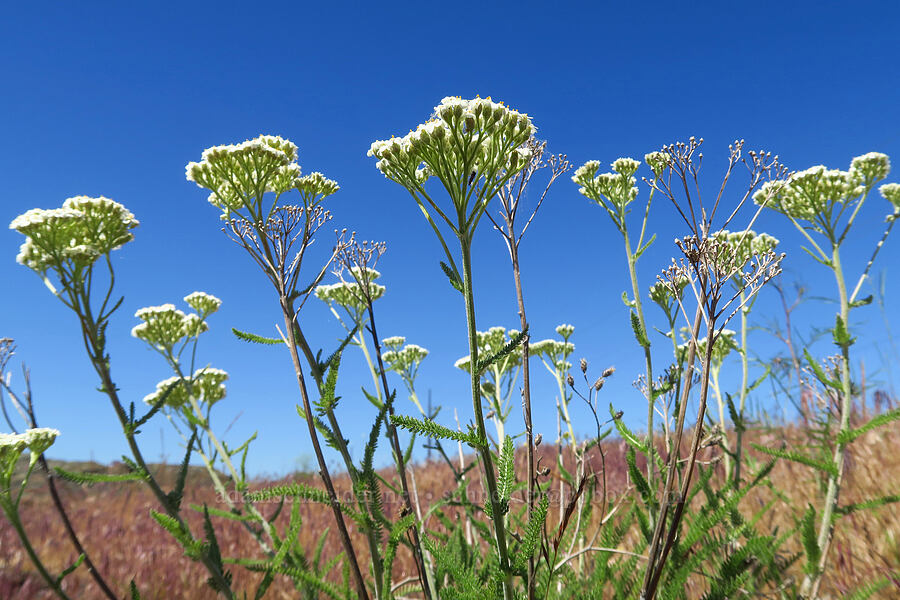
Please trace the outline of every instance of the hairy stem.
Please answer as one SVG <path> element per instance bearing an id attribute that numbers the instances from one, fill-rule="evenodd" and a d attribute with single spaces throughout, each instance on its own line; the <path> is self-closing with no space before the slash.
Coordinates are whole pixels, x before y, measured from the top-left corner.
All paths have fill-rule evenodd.
<path id="1" fill-rule="evenodd" d="M 473 408 L 477 435 L 485 442 L 479 449 L 485 474 L 485 481 L 493 516 L 493 521 L 501 572 L 503 573 L 504 600 L 511 600 L 514 596 L 510 574 L 504 516 L 501 509 L 490 448 L 486 442 L 487 439 L 481 403 L 480 382 L 480 375 L 477 369 L 478 357 L 473 286 L 472 276 L 470 240 L 461 239 L 461 250 L 462 254 L 465 304 L 471 363 L 471 381 Z"/>

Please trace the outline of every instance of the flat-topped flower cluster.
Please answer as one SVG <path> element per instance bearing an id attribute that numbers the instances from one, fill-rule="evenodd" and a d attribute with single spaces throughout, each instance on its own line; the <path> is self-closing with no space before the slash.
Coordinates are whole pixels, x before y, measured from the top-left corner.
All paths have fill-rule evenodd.
<path id="1" fill-rule="evenodd" d="M 153 406 L 165 396 L 164 402 L 165 406 L 176 409 L 185 408 L 189 403 L 190 396 L 209 406 L 224 398 L 226 394 L 226 387 L 224 383 L 228 378 L 227 372 L 218 368 L 207 367 L 202 369 L 197 369 L 190 379 L 176 376 L 160 381 L 156 386 L 156 391 L 144 397 L 143 402 Z"/>
<path id="2" fill-rule="evenodd" d="M 16 260 L 42 275 L 50 268 L 73 277 L 92 264 L 101 256 L 119 248 L 133 239 L 132 229 L 139 225 L 133 214 L 122 205 L 105 197 L 76 196 L 65 200 L 61 208 L 53 209 L 32 209 L 14 219 L 8 227 L 26 236 Z"/>
<path id="3" fill-rule="evenodd" d="M 373 302 L 383 296 L 386 290 L 385 286 L 373 282 L 380 277 L 380 272 L 372 268 L 366 267 L 364 274 L 360 267 L 351 267 L 350 271 L 354 279 L 350 281 L 342 281 L 332 284 L 323 284 L 316 287 L 314 293 L 317 298 L 330 305 L 335 304 L 341 307 L 351 314 L 360 315 L 367 309 L 368 303 L 366 296 L 360 282 L 366 282 L 369 296 Z"/>
<path id="4" fill-rule="evenodd" d="M 189 162 L 186 167 L 186 178 L 201 187 L 210 190 L 209 202 L 223 211 L 222 219 L 230 218 L 232 213 L 236 213 L 251 222 L 265 220 L 274 208 L 274 204 L 264 211 L 261 200 L 266 192 L 274 192 L 278 196 L 292 189 L 298 190 L 308 204 L 313 204 L 339 190 L 337 183 L 316 172 L 303 176 L 297 160 L 297 145 L 279 136 L 261 135 L 239 144 L 220 145 L 209 148 L 204 151 L 200 162 Z"/>
<path id="5" fill-rule="evenodd" d="M 434 110 L 433 118 L 402 137 L 374 141 L 367 154 L 378 159 L 376 166 L 385 176 L 412 191 L 419 191 L 430 176 L 437 176 L 445 185 L 458 209 L 465 210 L 468 200 L 467 190 L 480 185 L 491 187 L 497 180 L 522 169 L 531 157 L 531 151 L 522 145 L 537 131 L 530 117 L 488 98 L 463 99 L 458 97 L 445 97 Z"/>
<path id="6" fill-rule="evenodd" d="M 0 493 L 5 493 L 9 491 L 11 477 L 17 462 L 27 448 L 31 455 L 30 460 L 32 467 L 38 459 L 55 441 L 60 434 L 59 430 L 48 428 L 31 428 L 20 434 L 10 434 L 0 433 Z"/>
<path id="7" fill-rule="evenodd" d="M 821 164 L 792 174 L 786 182 L 771 181 L 764 184 L 753 196 L 755 202 L 778 211 L 793 219 L 808 221 L 821 228 L 833 228 L 844 209 L 848 206 L 855 203 L 890 173 L 890 159 L 883 153 L 871 152 L 852 159 L 849 170 L 830 169 Z M 881 194 L 890 201 L 891 190 L 890 185 L 882 186 Z M 891 201 L 897 211 L 898 205 Z"/>
<path id="8" fill-rule="evenodd" d="M 142 340 L 155 349 L 163 353 L 171 352 L 172 348 L 182 340 L 194 338 L 209 329 L 205 319 L 220 307 L 221 301 L 213 295 L 197 291 L 185 296 L 184 301 L 198 313 L 187 314 L 170 303 L 137 309 L 135 316 L 143 321 L 131 330 L 132 336 Z"/>

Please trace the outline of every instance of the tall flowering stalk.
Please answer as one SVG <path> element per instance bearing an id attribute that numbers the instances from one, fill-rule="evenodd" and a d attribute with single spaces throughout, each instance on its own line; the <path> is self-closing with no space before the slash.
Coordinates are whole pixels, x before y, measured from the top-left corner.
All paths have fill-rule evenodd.
<path id="1" fill-rule="evenodd" d="M 645 395 L 647 402 L 647 444 L 652 453 L 654 447 L 654 416 L 656 393 L 654 389 L 651 343 L 649 338 L 637 274 L 637 261 L 643 253 L 655 240 L 655 233 L 645 241 L 648 219 L 655 189 L 652 185 L 645 207 L 639 236 L 636 245 L 632 246 L 626 219 L 630 204 L 637 198 L 638 192 L 634 175 L 641 164 L 637 160 L 622 157 L 611 163 L 612 172 L 598 175 L 599 161 L 589 161 L 577 169 L 571 180 L 580 186 L 578 191 L 605 209 L 623 238 L 626 260 L 633 296 L 629 299 L 625 293 L 623 299 L 631 311 L 631 319 L 637 340 L 643 351 L 645 362 Z M 667 154 L 655 152 L 644 157 L 656 177 L 662 172 L 667 160 Z M 647 462 L 647 475 L 649 487 L 654 488 L 654 461 L 652 456 Z"/>
<path id="2" fill-rule="evenodd" d="M 510 255 L 521 329 L 525 332 L 529 327 L 525 309 L 519 254 L 519 246 L 526 231 L 556 179 L 569 170 L 570 166 L 565 155 L 551 155 L 545 161 L 546 142 L 529 139 L 528 144 L 532 154 L 527 166 L 517 173 L 499 192 L 500 205 L 499 220 L 487 213 L 495 228 L 502 236 Z M 535 510 L 536 478 L 534 455 L 534 439 L 532 419 L 529 349 L 530 338 L 526 336 L 522 345 L 522 374 L 523 378 L 522 401 L 526 440 L 527 492 L 528 518 L 533 519 Z M 550 177 L 531 213 L 520 231 L 516 231 L 516 222 L 525 192 L 528 188 L 533 175 L 546 167 L 550 167 Z M 527 598 L 533 600 L 535 591 L 534 570 L 534 557 L 529 557 L 527 579 Z"/>
<path id="3" fill-rule="evenodd" d="M 471 386 L 476 435 L 480 441 L 479 446 L 494 529 L 505 598 L 513 598 L 503 503 L 499 493 L 491 452 L 486 443 L 486 433 L 481 403 L 480 380 L 483 363 L 479 362 L 472 271 L 472 244 L 475 230 L 489 203 L 509 180 L 528 164 L 532 152 L 523 144 L 536 132 L 529 116 L 487 99 L 466 100 L 456 97 L 446 97 L 435 109 L 433 118 L 403 137 L 373 142 L 368 154 L 378 159 L 377 168 L 388 178 L 406 188 L 412 196 L 439 240 L 449 264 L 444 265 L 451 282 L 464 296 L 470 356 L 475 367 L 471 369 Z M 430 177 L 438 178 L 451 201 L 449 206 L 435 201 L 424 185 Z M 457 264 L 437 224 L 439 218 L 458 240 L 461 256 L 461 269 Z"/>
<path id="4" fill-rule="evenodd" d="M 315 414 L 309 395 L 300 355 L 304 355 L 320 393 L 327 396 L 324 374 L 331 365 L 319 363 L 306 340 L 300 325 L 297 303 L 302 307 L 313 288 L 318 284 L 338 249 L 306 288 L 299 288 L 300 267 L 306 251 L 318 229 L 330 219 L 330 215 L 321 205 L 323 200 L 340 189 L 337 183 L 316 172 L 303 176 L 297 161 L 297 145 L 280 137 L 264 135 L 240 144 L 216 146 L 204 151 L 200 162 L 191 162 L 186 167 L 186 178 L 211 191 L 208 201 L 222 212 L 221 218 L 227 223 L 225 232 L 250 255 L 276 289 L 284 323 L 283 339 L 290 353 L 302 401 L 297 411 L 304 417 L 344 550 L 353 582 L 360 598 L 368 599 L 368 591 L 363 578 L 319 439 Z M 301 205 L 279 204 L 283 194 L 295 192 L 300 197 Z M 343 442 L 344 438 L 335 428 L 329 438 Z"/>
<path id="5" fill-rule="evenodd" d="M 830 463 L 823 468 L 829 475 L 816 539 L 807 544 L 807 569 L 800 593 L 805 598 L 816 598 L 823 579 L 838 509 L 847 445 L 857 436 L 850 424 L 853 390 L 850 362 L 850 348 L 855 341 L 850 332 L 850 309 L 871 303 L 871 299 L 856 299 L 877 255 L 900 213 L 900 184 L 887 184 L 880 187 L 881 195 L 891 203 L 892 210 L 886 219 L 887 225 L 854 287 L 849 290 L 841 258 L 840 249 L 869 194 L 890 172 L 890 158 L 882 153 L 872 152 L 852 159 L 849 170 L 844 171 L 819 165 L 794 174 L 784 186 L 773 189 L 771 185 L 764 186 L 754 197 L 757 203 L 764 204 L 787 217 L 808 242 L 807 253 L 832 271 L 838 291 L 839 309 L 832 332 L 835 345 L 840 349 L 839 382 L 830 377 L 806 354 L 817 379 L 828 389 L 837 391 L 840 399 L 840 424 Z M 815 512 L 808 512 L 808 528 L 812 529 Z M 818 243 L 815 238 L 824 239 L 825 244 Z"/>
<path id="6" fill-rule="evenodd" d="M 224 567 L 216 548 L 196 542 L 180 512 L 180 497 L 165 492 L 150 472 L 136 439 L 140 427 L 158 411 L 161 404 L 151 408 L 145 415 L 138 417 L 124 406 L 112 378 L 110 360 L 106 350 L 106 331 L 111 318 L 124 299 L 113 300 L 115 275 L 110 253 L 134 239 L 132 231 L 139 224 L 132 213 L 119 203 L 104 197 L 77 196 L 66 200 L 60 209 L 32 209 L 13 220 L 9 227 L 26 236 L 16 260 L 34 271 L 57 298 L 75 313 L 78 318 L 84 345 L 91 363 L 101 382 L 100 390 L 107 395 L 118 418 L 134 460 L 132 464 L 133 474 L 146 483 L 163 509 L 163 513 L 152 513 L 156 520 L 186 546 L 186 552 L 190 557 L 203 563 L 210 573 L 210 585 L 227 598 L 232 598 L 231 577 Z M 97 307 L 97 297 L 103 298 Z"/>
<path id="7" fill-rule="evenodd" d="M 702 438 L 709 389 L 714 348 L 728 321 L 752 299 L 760 289 L 781 271 L 780 265 L 785 255 L 777 255 L 770 249 L 748 257 L 737 250 L 741 245 L 732 245 L 719 239 L 713 225 L 735 167 L 744 165 L 750 179 L 720 227 L 727 227 L 755 191 L 763 189 L 760 201 L 764 204 L 784 185 L 785 168 L 767 152 L 748 151 L 744 156 L 742 140 L 735 141 L 729 148 L 729 160 L 720 187 L 711 203 L 708 197 L 705 202 L 699 176 L 703 155 L 700 149 L 702 141 L 691 137 L 687 143 L 669 144 L 658 155 L 660 162 L 649 185 L 669 200 L 691 233 L 674 241 L 683 256 L 658 278 L 677 299 L 680 312 L 691 325 L 674 436 L 666 466 L 665 482 L 659 498 L 660 511 L 654 529 L 648 554 L 648 565 L 641 588 L 641 600 L 651 600 L 655 597 L 666 562 L 679 531 Z M 686 420 L 686 410 L 692 386 L 695 357 L 699 352 L 701 327 L 705 330 L 706 340 L 700 360 L 702 370 L 697 416 L 686 464 L 682 469 L 679 453 Z M 697 303 L 694 318 L 689 319 L 681 293 L 681 288 L 691 291 Z M 742 282 L 741 288 L 732 294 L 728 284 L 736 277 Z M 680 471 L 681 484 L 677 491 L 675 481 Z M 742 300 L 741 290 L 747 291 Z"/>

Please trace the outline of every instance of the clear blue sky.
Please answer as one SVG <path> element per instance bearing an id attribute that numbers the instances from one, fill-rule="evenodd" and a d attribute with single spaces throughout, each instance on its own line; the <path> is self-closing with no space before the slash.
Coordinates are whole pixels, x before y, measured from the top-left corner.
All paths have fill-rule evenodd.
<path id="1" fill-rule="evenodd" d="M 495 4 L 287 3 L 162 3 L 146 8 L 126 2 L 8 4 L 0 28 L 2 67 L 0 173 L 4 182 L 0 221 L 6 223 L 31 207 L 53 208 L 74 195 L 104 195 L 125 204 L 141 222 L 134 241 L 114 255 L 124 301 L 108 332 L 114 377 L 126 398 L 138 401 L 168 374 L 162 360 L 129 335 L 136 308 L 179 300 L 196 289 L 218 295 L 224 302 L 201 346 L 201 360 L 230 372 L 229 395 L 214 411 L 219 432 L 241 414 L 226 438 L 234 444 L 259 429 L 248 464 L 254 473 L 286 472 L 311 452 L 304 426 L 294 410 L 298 395 L 284 349 L 252 347 L 232 338 L 231 326 L 271 335 L 280 317 L 275 297 L 261 273 L 224 235 L 204 192 L 184 179 L 184 166 L 211 145 L 244 141 L 261 133 L 283 135 L 298 144 L 304 172 L 319 170 L 340 183 L 341 191 L 329 200 L 335 227 L 357 230 L 362 237 L 388 241 L 388 252 L 379 265 L 388 294 L 376 304 L 381 335 L 402 335 L 432 351 L 421 370 L 420 393 L 445 407 L 444 421 L 451 425 L 454 406 L 465 420 L 471 415 L 465 375 L 451 364 L 467 352 L 462 305 L 438 268 L 440 249 L 406 191 L 383 178 L 365 152 L 373 140 L 404 133 L 425 119 L 444 95 L 491 96 L 530 114 L 551 151 L 567 153 L 574 164 L 643 154 L 693 134 L 706 138 L 707 169 L 714 175 L 732 139 L 744 137 L 751 148 L 767 148 L 796 170 L 817 164 L 846 168 L 851 157 L 873 150 L 888 153 L 900 173 L 900 48 L 897 44 L 900 5 L 894 2 L 674 3 Z M 603 392 L 640 428 L 646 411 L 631 382 L 643 365 L 619 297 L 628 284 L 620 239 L 603 211 L 589 203 L 566 178 L 556 184 L 521 247 L 526 299 L 535 338 L 549 337 L 559 322 L 575 324 L 576 358 L 585 356 L 598 369 L 614 363 L 619 372 Z M 31 371 L 41 424 L 63 430 L 51 456 L 109 461 L 126 451 L 118 426 L 83 353 L 73 315 L 14 259 L 23 237 L 0 228 L 0 336 L 14 337 Z M 479 328 L 518 325 L 507 254 L 497 235 L 484 226 L 476 242 L 476 282 Z M 818 297 L 834 294 L 829 272 L 800 251 L 798 235 L 776 214 L 766 214 L 755 228 L 773 233 L 787 245 L 786 279 L 801 279 Z M 370 383 L 360 356 L 346 359 L 342 413 L 358 456 L 370 413 L 357 388 Z M 639 264 L 644 288 L 674 252 L 674 211 L 659 201 L 650 221 L 660 240 Z M 888 206 L 876 196 L 863 211 L 845 263 L 858 274 Z M 854 315 L 871 378 L 889 341 L 874 305 Z M 553 390 L 543 368 L 536 368 L 535 428 L 555 438 Z M 176 434 L 159 418 L 141 436 L 149 458 L 179 459 Z M 313 345 L 332 348 L 341 329 L 314 300 L 303 315 Z M 875 271 L 888 267 L 888 312 L 900 329 L 893 301 L 900 293 L 896 265 L 900 240 L 891 239 Z M 833 324 L 833 306 L 812 303 L 802 318 L 823 327 Z M 327 228 L 314 255 L 319 259 L 333 240 Z M 750 338 L 762 354 L 771 344 L 763 333 Z M 774 305 L 770 291 L 756 309 L 757 318 Z M 512 429 L 522 421 L 514 408 Z"/>

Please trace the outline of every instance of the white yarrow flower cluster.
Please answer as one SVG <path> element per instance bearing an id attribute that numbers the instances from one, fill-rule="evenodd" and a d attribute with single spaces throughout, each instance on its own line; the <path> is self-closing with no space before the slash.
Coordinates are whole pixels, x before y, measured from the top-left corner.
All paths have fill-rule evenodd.
<path id="1" fill-rule="evenodd" d="M 829 169 L 821 164 L 793 174 L 786 182 L 774 181 L 766 182 L 753 196 L 755 202 L 778 211 L 794 219 L 812 222 L 823 219 L 831 218 L 836 219 L 842 210 L 833 210 L 836 205 L 848 205 L 857 201 L 879 181 L 885 178 L 890 170 L 890 162 L 887 155 L 872 152 L 853 159 L 849 170 Z M 833 226 L 834 222 L 826 225 Z"/>
<path id="2" fill-rule="evenodd" d="M 891 221 L 900 216 L 900 184 L 896 183 L 881 185 L 879 191 L 883 198 L 884 198 L 890 202 L 893 208 L 893 213 L 887 216 L 888 221 Z"/>
<path id="3" fill-rule="evenodd" d="M 133 214 L 122 205 L 105 197 L 76 196 L 65 200 L 62 207 L 57 209 L 32 209 L 14 219 L 9 227 L 27 236 L 17 257 L 18 262 L 42 274 L 49 269 L 69 271 L 69 278 L 91 265 L 101 256 L 119 248 L 133 239 L 132 229 L 139 225 Z"/>
<path id="4" fill-rule="evenodd" d="M 317 298 L 328 304 L 336 304 L 352 314 L 361 315 L 367 308 L 367 301 L 360 284 L 357 279 L 368 282 L 368 290 L 373 302 L 382 297 L 386 290 L 385 286 L 373 282 L 381 276 L 377 270 L 367 267 L 364 278 L 359 267 L 353 267 L 349 270 L 353 276 L 350 281 L 343 281 L 333 284 L 323 284 L 316 287 L 314 293 Z"/>
<path id="5" fill-rule="evenodd" d="M 175 409 L 189 408 L 189 399 L 193 396 L 198 402 L 211 405 L 226 397 L 226 387 L 224 383 L 228 378 L 227 371 L 209 367 L 203 369 L 197 369 L 190 380 L 179 377 L 171 377 L 159 382 L 156 386 L 156 391 L 144 397 L 143 401 L 149 405 L 156 405 L 165 395 L 164 406 Z"/>
<path id="6" fill-rule="evenodd" d="M 132 336 L 142 340 L 155 349 L 164 353 L 171 352 L 174 346 L 185 338 L 189 339 L 197 337 L 208 329 L 206 318 L 221 307 L 221 300 L 214 296 L 200 291 L 195 291 L 184 298 L 185 302 L 198 313 L 186 314 L 171 303 L 141 308 L 135 312 L 135 317 L 142 321 L 131 330 Z"/>
<path id="7" fill-rule="evenodd" d="M 531 151 L 522 146 L 537 131 L 529 117 L 489 98 L 464 99 L 457 97 L 445 97 L 435 109 L 433 118 L 402 137 L 374 141 L 367 154 L 378 159 L 376 166 L 385 176 L 412 191 L 420 188 L 430 176 L 436 176 L 446 183 L 466 179 L 469 187 L 494 184 L 486 179 L 500 177 L 504 173 L 513 173 L 523 168 L 531 158 Z M 468 194 L 451 198 L 458 208 L 467 208 Z M 454 172 L 467 164 L 467 173 Z"/>
<path id="8" fill-rule="evenodd" d="M 6 434 L 0 433 L 0 493 L 8 491 L 10 486 L 10 480 L 16 464 L 24 451 L 28 449 L 30 453 L 30 462 L 32 466 L 45 451 L 50 448 L 60 434 L 59 430 L 48 428 L 31 428 L 20 434 Z"/>
<path id="9" fill-rule="evenodd" d="M 201 187 L 210 190 L 209 202 L 223 211 L 222 219 L 228 219 L 232 213 L 238 213 L 254 222 L 265 219 L 274 206 L 264 210 L 261 197 L 269 191 L 279 195 L 293 189 L 299 190 L 307 204 L 314 204 L 339 190 L 337 183 L 324 177 L 321 173 L 314 173 L 303 177 L 297 161 L 297 145 L 279 136 L 262 135 L 256 138 L 237 144 L 215 146 L 204 151 L 200 162 L 189 162 L 186 167 L 186 178 Z"/>
<path id="10" fill-rule="evenodd" d="M 597 174 L 600 163 L 595 160 L 589 161 L 577 169 L 572 177 L 572 181 L 580 186 L 579 193 L 596 202 L 607 210 L 617 225 L 621 228 L 619 221 L 624 214 L 628 205 L 637 197 L 638 191 L 634 174 L 640 166 L 639 161 L 631 158 L 624 157 L 616 160 L 611 164 L 613 171 L 608 173 Z"/>
<path id="11" fill-rule="evenodd" d="M 200 291 L 196 291 L 183 298 L 183 300 L 203 318 L 217 311 L 221 305 L 221 300 L 214 296 Z"/>

